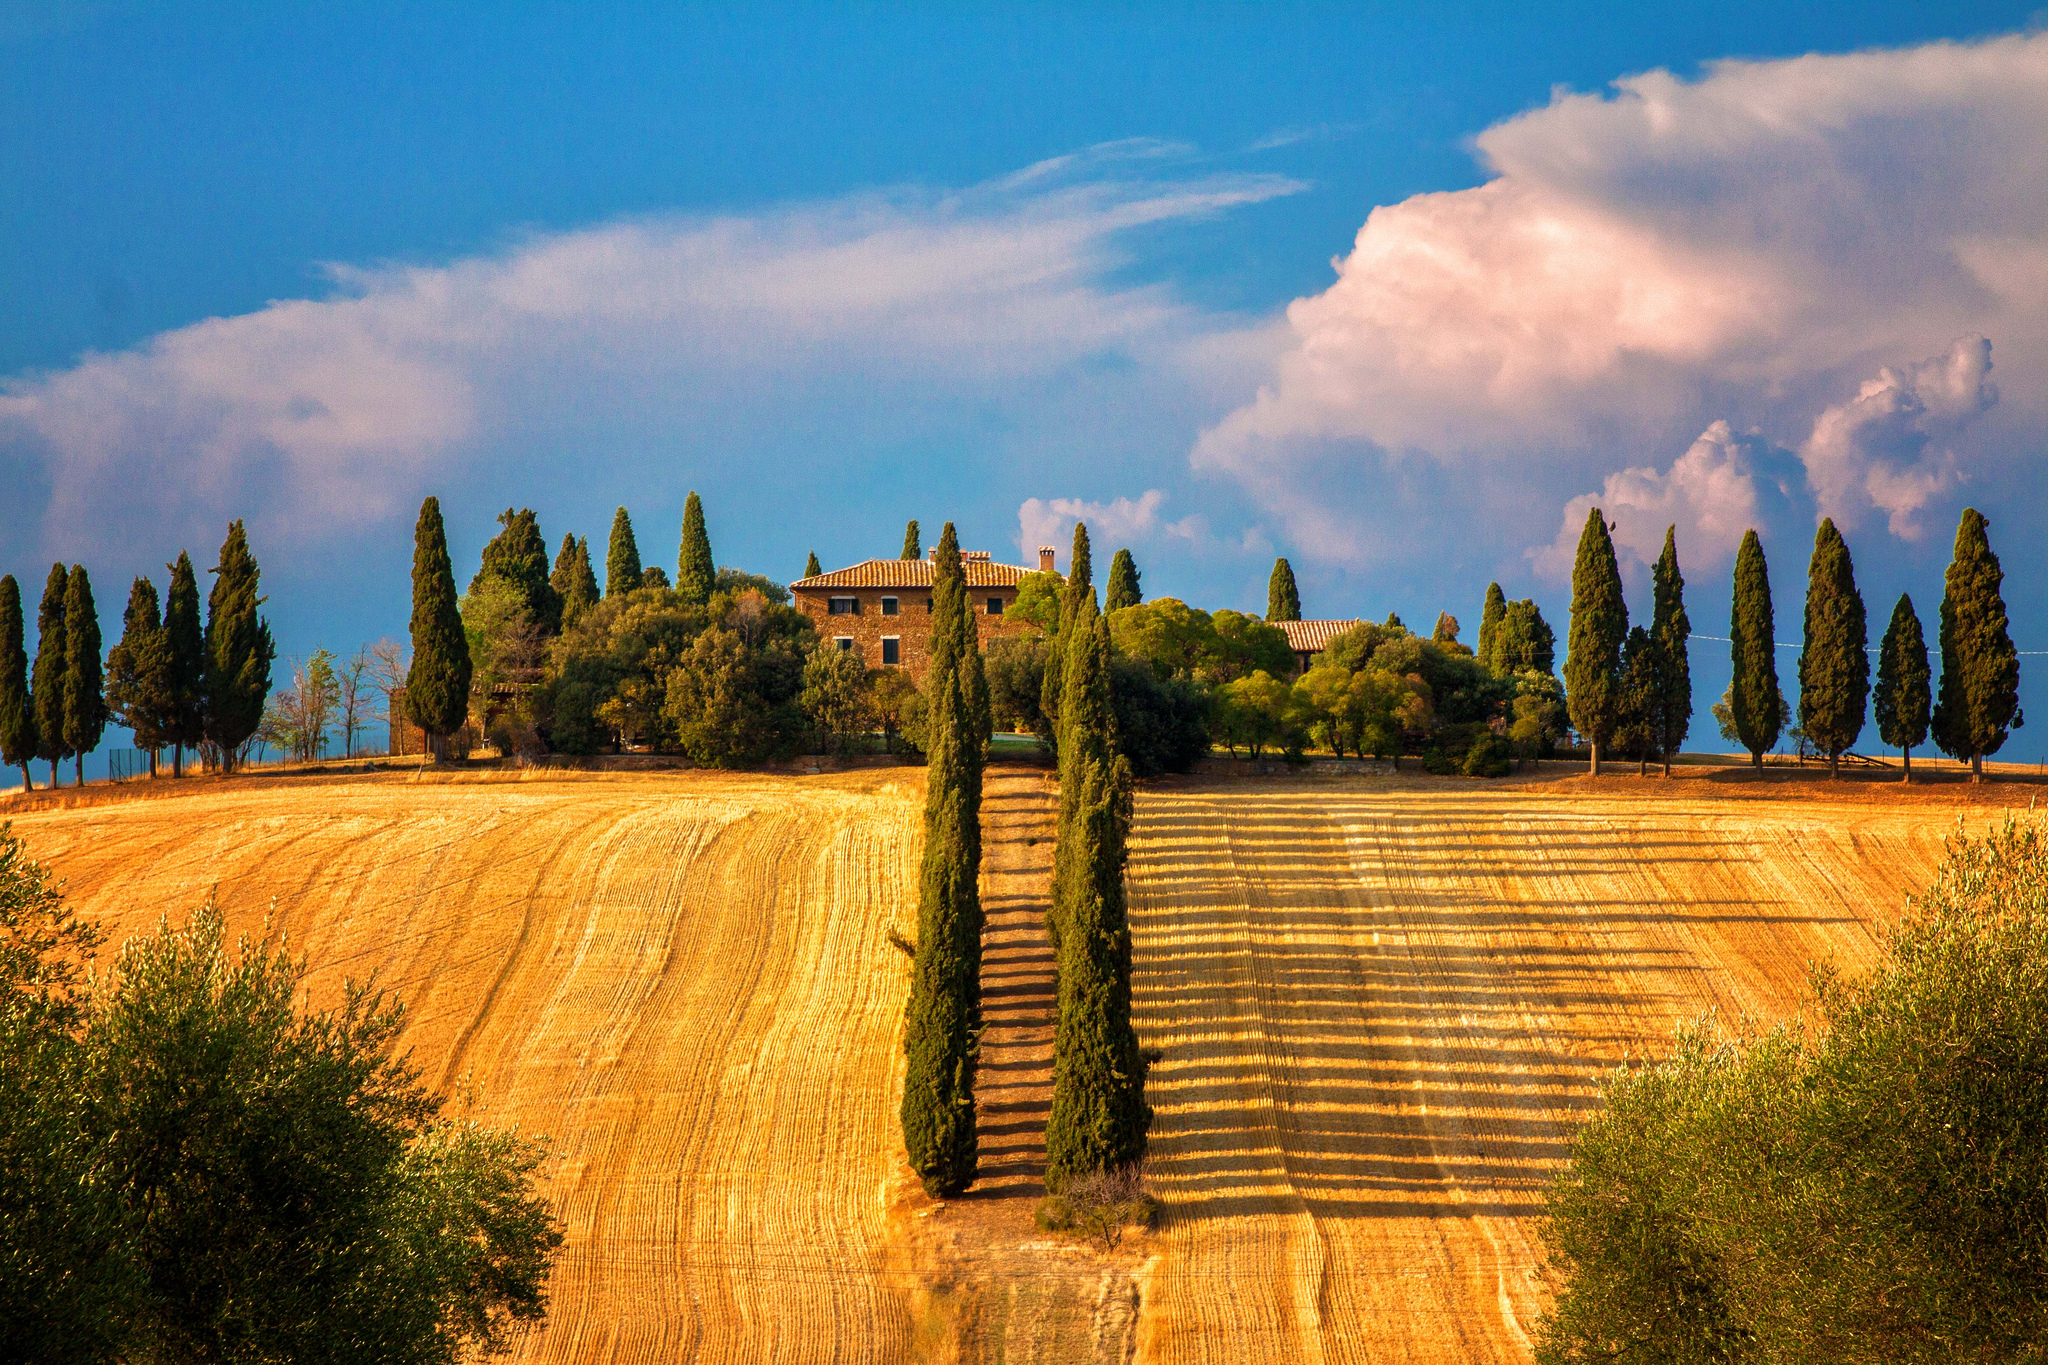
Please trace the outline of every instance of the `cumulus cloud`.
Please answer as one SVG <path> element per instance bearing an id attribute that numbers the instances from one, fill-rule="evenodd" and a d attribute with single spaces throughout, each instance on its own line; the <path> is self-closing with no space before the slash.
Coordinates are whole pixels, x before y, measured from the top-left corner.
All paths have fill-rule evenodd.
<path id="1" fill-rule="evenodd" d="M 1019 507 L 1019 546 L 1026 563 L 1036 564 L 1036 547 L 1050 545 L 1064 553 L 1071 544 L 1073 526 L 1078 520 L 1089 525 L 1091 545 L 1106 547 L 1167 537 L 1193 542 L 1203 540 L 1209 532 L 1205 519 L 1195 514 L 1171 522 L 1158 515 L 1167 495 L 1157 488 L 1147 490 L 1137 499 L 1120 497 L 1108 502 L 1093 502 L 1075 498 L 1029 498 Z"/>
<path id="2" fill-rule="evenodd" d="M 1998 403 L 1998 390 L 1990 381 L 1991 344 L 1980 337 L 1956 341 L 1946 355 L 1896 369 L 1888 366 L 1862 384 L 1855 399 L 1825 408 L 1800 453 L 1822 515 L 1832 516 L 1843 530 L 1853 528 L 1868 509 L 1885 513 L 1891 534 L 1917 541 L 1923 530 L 1916 516 L 1931 499 L 1958 481 L 1958 458 L 1943 442 Z"/>
<path id="3" fill-rule="evenodd" d="M 1231 473 L 1284 520 L 1303 548 L 1336 559 L 1357 558 L 1357 528 L 1374 526 L 1385 471 L 1434 464 L 1477 505 L 1558 504 L 1611 471 L 1632 490 L 1642 450 L 1673 449 L 1720 418 L 1741 429 L 1799 433 L 1879 366 L 1942 351 L 1958 334 L 1997 340 L 2005 406 L 2038 428 L 2048 404 L 2048 226 L 2040 197 L 2048 166 L 2048 33 L 1845 55 L 1715 63 L 1691 81 L 1660 70 L 1619 80 L 1609 94 L 1571 94 L 1482 132 L 1475 146 L 1493 178 L 1475 189 L 1418 196 L 1371 212 L 1330 288 L 1287 309 L 1285 342 L 1256 394 L 1202 434 L 1191 453 L 1196 468 Z M 1894 370 L 1882 394 L 1854 400 L 1810 453 L 1844 507 L 1875 507 L 1903 529 L 1945 478 L 1930 390 L 1950 380 Z M 1988 400 L 1958 371 L 1962 408 Z M 1628 496 L 1691 498 L 1663 484 Z"/>
<path id="4" fill-rule="evenodd" d="M 1665 471 L 1636 466 L 1608 475 L 1599 494 L 1581 494 L 1566 504 L 1558 534 L 1551 544 L 1528 553 L 1538 573 L 1554 580 L 1568 579 L 1576 557 L 1577 543 L 1590 509 L 1600 507 L 1609 522 L 1617 553 L 1649 566 L 1660 555 L 1667 530 L 1674 527 L 1683 562 L 1705 568 L 1729 561 L 1744 531 L 1763 520 L 1767 505 L 1789 501 L 1794 491 L 1787 476 L 1793 456 L 1758 433 L 1736 434 L 1726 421 L 1716 421 Z"/>
<path id="5" fill-rule="evenodd" d="M 1169 144 L 1124 143 L 1063 158 L 961 193 L 894 192 L 722 218 L 657 217 L 533 237 L 488 255 L 445 264 L 331 268 L 332 293 L 179 328 L 126 353 L 88 355 L 70 369 L 0 382 L 0 458 L 37 467 L 50 493 L 43 520 L 52 537 L 124 533 L 109 509 L 140 527 L 216 522 L 224 513 L 289 518 L 300 534 L 341 530 L 406 509 L 428 483 L 487 461 L 543 429 L 586 443 L 593 429 L 647 432 L 749 430 L 806 420 L 845 435 L 862 421 L 915 427 L 922 406 L 972 394 L 989 400 L 1103 370 L 1172 371 L 1186 384 L 1229 362 L 1228 326 L 1180 302 L 1167 287 L 1111 284 L 1119 233 L 1151 223 L 1217 213 L 1301 188 L 1267 174 L 1168 179 L 1149 174 L 1182 154 Z"/>

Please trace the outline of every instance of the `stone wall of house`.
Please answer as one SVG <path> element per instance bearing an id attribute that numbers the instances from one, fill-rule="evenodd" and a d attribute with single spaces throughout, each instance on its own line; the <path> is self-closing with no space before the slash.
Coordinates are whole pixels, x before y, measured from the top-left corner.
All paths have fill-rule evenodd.
<path id="1" fill-rule="evenodd" d="M 838 639 L 846 639 L 869 667 L 884 667 L 884 637 L 896 637 L 899 643 L 898 665 L 907 669 L 920 684 L 929 665 L 930 592 L 929 588 L 861 588 L 796 590 L 793 603 L 813 620 L 821 642 L 828 648 Z M 969 597 L 984 650 L 996 638 L 1029 634 L 1036 629 L 1028 621 L 1009 615 L 1018 594 L 1015 587 L 969 587 Z M 831 615 L 829 598 L 855 598 L 859 610 L 850 614 Z M 884 615 L 884 599 L 893 599 L 897 605 L 896 615 Z M 1001 613 L 989 612 L 990 601 L 1001 603 Z"/>

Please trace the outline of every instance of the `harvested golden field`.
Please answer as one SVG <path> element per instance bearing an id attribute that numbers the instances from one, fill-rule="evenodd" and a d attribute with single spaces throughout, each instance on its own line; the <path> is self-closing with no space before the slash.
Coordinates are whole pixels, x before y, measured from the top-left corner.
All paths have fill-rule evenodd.
<path id="1" fill-rule="evenodd" d="M 1139 1033 L 1165 1054 L 1151 1075 L 1153 1179 L 1170 1212 L 1142 1274 L 1141 1358 L 1157 1362 L 1525 1361 L 1542 1304 L 1532 1220 L 1573 1127 L 1597 1101 L 1597 1079 L 1626 1057 L 1662 1053 L 1679 1021 L 1704 1013 L 1777 1020 L 1795 1009 L 1808 960 L 1832 955 L 1852 966 L 1873 961 L 1877 930 L 1932 871 L 1956 810 L 1919 792 L 1898 805 L 1868 788 L 1840 797 L 1717 798 L 1704 783 L 1627 782 L 1627 795 L 1585 796 L 1583 783 L 1522 787 L 1383 779 L 1179 785 L 1140 794 L 1130 878 Z"/>
<path id="2" fill-rule="evenodd" d="M 889 1217 L 889 1188 L 898 1166 L 894 1089 L 906 960 L 883 939 L 886 926 L 913 928 L 920 803 L 915 788 L 886 773 L 798 779 L 697 774 L 445 783 L 391 777 L 193 785 L 194 794 L 101 803 L 17 816 L 16 829 L 68 879 L 75 901 L 112 921 L 117 937 L 189 908 L 215 888 L 234 925 L 259 929 L 267 909 L 311 961 L 313 993 L 373 971 L 412 1008 L 405 1040 L 431 1083 L 475 1088 L 484 1117 L 554 1137 L 550 1187 L 568 1227 L 547 1327 L 524 1340 L 518 1358 L 539 1361 L 899 1361 L 912 1352 L 911 1280 Z"/>

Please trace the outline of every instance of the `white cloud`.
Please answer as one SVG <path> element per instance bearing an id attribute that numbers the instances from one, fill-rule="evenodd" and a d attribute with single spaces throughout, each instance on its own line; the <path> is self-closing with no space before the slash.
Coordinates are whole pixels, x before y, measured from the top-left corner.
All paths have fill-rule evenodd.
<path id="1" fill-rule="evenodd" d="M 494 254 L 433 266 L 332 267 L 333 294 L 179 328 L 126 353 L 88 355 L 70 369 L 0 383 L 0 456 L 40 463 L 51 491 L 43 519 L 49 540 L 207 523 L 242 514 L 292 523 L 295 537 L 339 532 L 407 510 L 426 486 L 497 460 L 546 431 L 564 448 L 590 444 L 592 428 L 628 432 L 625 447 L 663 447 L 678 428 L 701 435 L 814 425 L 847 445 L 862 422 L 915 431 L 933 406 L 952 401 L 1002 403 L 1018 392 L 1085 389 L 1090 365 L 1137 372 L 1124 390 L 1195 385 L 1248 353 L 1227 340 L 1228 324 L 1180 302 L 1166 287 L 1108 284 L 1120 232 L 1153 222 L 1211 214 L 1301 188 L 1280 176 L 1136 177 L 1182 154 L 1173 145 L 1145 142 L 1102 147 L 960 193 L 895 192 L 718 219 L 659 217 L 533 237 Z"/>
<path id="2" fill-rule="evenodd" d="M 1064 556 L 1071 545 L 1074 524 L 1079 520 L 1088 524 L 1091 545 L 1107 552 L 1131 542 L 1142 542 L 1164 537 L 1198 542 L 1208 535 L 1207 522 L 1197 514 L 1169 522 L 1158 515 L 1167 495 L 1157 488 L 1147 490 L 1135 500 L 1124 496 L 1105 503 L 1072 498 L 1029 498 L 1019 507 L 1019 546 L 1027 564 L 1035 564 L 1037 547 L 1051 545 Z"/>
<path id="3" fill-rule="evenodd" d="M 1888 366 L 1862 385 L 1855 399 L 1825 408 L 1800 451 L 1822 515 L 1832 516 L 1843 530 L 1854 528 L 1865 510 L 1885 512 L 1891 534 L 1916 541 L 1923 533 L 1916 516 L 1932 498 L 1958 482 L 1958 457 L 1943 442 L 1996 404 L 2000 395 L 1988 377 L 1992 367 L 1990 341 L 1980 337 L 1957 340 L 1945 355 L 1896 369 Z"/>
<path id="4" fill-rule="evenodd" d="M 1703 569 L 1730 561 L 1744 531 L 1759 522 L 1766 503 L 1792 495 L 1785 476 L 1792 457 L 1758 433 L 1736 434 L 1725 420 L 1713 423 L 1666 471 L 1636 466 L 1608 475 L 1599 494 L 1580 494 L 1566 504 L 1558 534 L 1551 544 L 1528 554 L 1538 573 L 1555 581 L 1568 580 L 1575 560 L 1578 540 L 1590 509 L 1598 506 L 1609 521 L 1617 553 L 1649 566 L 1660 555 L 1667 528 L 1674 528 L 1682 564 Z"/>
<path id="5" fill-rule="evenodd" d="M 1846 55 L 1716 63 L 1690 82 L 1660 71 L 1618 80 L 1611 95 L 1569 95 L 1485 131 L 1475 141 L 1494 178 L 1474 189 L 1418 196 L 1371 212 L 1329 290 L 1289 306 L 1285 342 L 1257 394 L 1204 433 L 1191 452 L 1196 468 L 1231 473 L 1283 520 L 1301 548 L 1333 560 L 1360 560 L 1359 528 L 1377 526 L 1390 477 L 1418 487 L 1439 482 L 1413 465 L 1435 465 L 1471 508 L 1553 507 L 1621 465 L 1632 490 L 1637 451 L 1669 449 L 1718 420 L 1775 433 L 1800 432 L 1879 366 L 1944 350 L 1958 334 L 1996 340 L 2007 414 L 2039 431 L 2048 412 L 2048 137 L 2048 34 Z M 1882 510 L 1902 529 L 1942 481 L 1938 433 L 1923 455 L 1873 443 L 1907 418 L 1857 422 L 1847 456 L 1813 448 L 1838 497 Z M 1897 399 L 1930 381 L 1895 370 Z M 1642 487 L 1649 503 L 1680 492 Z"/>

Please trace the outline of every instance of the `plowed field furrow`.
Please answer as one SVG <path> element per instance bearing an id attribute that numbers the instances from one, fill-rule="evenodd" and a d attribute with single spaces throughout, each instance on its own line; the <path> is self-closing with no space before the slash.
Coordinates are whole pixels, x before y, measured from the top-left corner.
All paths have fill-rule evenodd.
<path id="1" fill-rule="evenodd" d="M 1948 815 L 1928 808 L 1590 799 L 1409 784 L 1301 782 L 1254 786 L 1197 784 L 1141 793 L 1130 872 L 1139 1031 L 1164 1056 L 1151 1072 L 1153 1179 L 1169 1210 L 1147 1278 L 1140 1338 L 1150 1361 L 1525 1361 L 1542 1305 L 1532 1220 L 1575 1124 L 1597 1104 L 1599 1078 L 1624 1058 L 1661 1054 L 1678 1022 L 1705 1012 L 1776 1020 L 1795 1007 L 1809 960 L 1832 955 L 1854 968 L 1874 960 L 1877 931 L 1936 864 Z"/>
<path id="2" fill-rule="evenodd" d="M 214 888 L 234 927 L 259 930 L 267 914 L 310 959 L 315 999 L 372 972 L 410 1005 L 405 1041 L 429 1082 L 439 1080 L 482 1118 L 552 1135 L 548 1187 L 569 1227 L 546 1328 L 522 1341 L 518 1358 L 537 1361 L 893 1362 L 910 1358 L 915 1266 L 886 1223 L 886 1188 L 896 1168 L 895 1082 L 905 967 L 883 930 L 913 929 L 919 802 L 880 775 L 801 779 L 684 776 L 428 785 L 387 778 L 242 789 L 29 814 L 15 822 L 37 856 L 53 861 L 80 907 L 109 921 L 116 939 L 188 910 Z"/>

